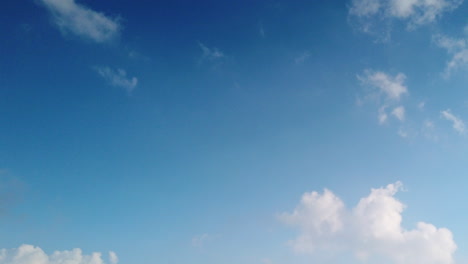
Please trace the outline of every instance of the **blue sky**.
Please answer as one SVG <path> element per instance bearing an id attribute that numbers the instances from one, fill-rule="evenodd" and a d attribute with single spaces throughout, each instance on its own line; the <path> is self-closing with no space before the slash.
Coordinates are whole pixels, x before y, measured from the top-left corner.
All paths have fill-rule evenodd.
<path id="1" fill-rule="evenodd" d="M 468 130 L 464 122 L 468 119 L 468 3 L 460 0 L 240 1 L 155 1 L 26 0 L 2 2 L 0 32 L 0 125 L 0 264 L 204 263 L 250 263 L 254 264 L 305 263 L 466 263 L 468 259 L 467 206 L 465 192 L 467 184 Z"/>

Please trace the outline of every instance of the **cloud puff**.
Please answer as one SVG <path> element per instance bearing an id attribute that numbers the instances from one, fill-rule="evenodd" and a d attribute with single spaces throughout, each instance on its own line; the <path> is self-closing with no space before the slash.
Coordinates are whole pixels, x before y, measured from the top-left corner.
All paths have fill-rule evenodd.
<path id="1" fill-rule="evenodd" d="M 395 76 L 391 76 L 383 72 L 379 71 L 366 70 L 362 76 L 358 74 L 357 78 L 364 84 L 372 87 L 377 88 L 380 93 L 385 95 L 387 99 L 392 100 L 399 100 L 402 95 L 408 93 L 408 89 L 404 84 L 406 77 L 403 73 L 399 73 Z"/>
<path id="2" fill-rule="evenodd" d="M 108 67 L 94 67 L 97 73 L 107 81 L 113 86 L 124 88 L 126 90 L 130 93 L 131 92 L 135 89 L 138 83 L 138 79 L 136 77 L 128 78 L 125 70 L 121 69 L 114 70 Z"/>
<path id="3" fill-rule="evenodd" d="M 23 245 L 14 249 L 0 249 L 0 264 L 105 264 L 104 260 L 102 259 L 101 254 L 96 252 L 89 255 L 83 255 L 83 254 L 81 249 L 75 249 L 68 251 L 56 251 L 50 255 L 47 255 L 41 248 L 30 245 Z M 114 252 L 110 252 L 109 254 L 111 264 L 117 264 L 118 262 L 117 256 Z"/>
<path id="4" fill-rule="evenodd" d="M 313 253 L 320 250 L 349 251 L 353 252 L 357 258 L 362 259 L 377 257 L 383 257 L 399 264 L 411 263 L 416 264 L 453 264 L 453 255 L 457 247 L 453 239 L 451 231 L 445 228 L 438 228 L 431 224 L 419 221 L 414 229 L 407 230 L 401 226 L 402 216 L 405 205 L 393 196 L 402 188 L 402 184 L 398 182 L 382 188 L 372 189 L 369 195 L 361 199 L 354 208 L 347 209 L 341 199 L 330 191 L 325 189 L 323 193 L 313 192 L 304 194 L 299 204 L 293 212 L 279 215 L 281 221 L 299 230 L 299 237 L 289 242 L 295 251 L 303 253 Z"/>
<path id="5" fill-rule="evenodd" d="M 446 12 L 450 11 L 458 7 L 464 0 L 352 0 L 349 12 L 351 15 L 363 18 L 379 17 L 380 18 L 394 18 L 408 21 L 408 27 L 412 28 L 433 22 L 440 17 Z"/>
<path id="6" fill-rule="evenodd" d="M 457 131 L 458 133 L 463 134 L 467 131 L 466 130 L 464 122 L 458 117 L 452 114 L 452 113 L 450 109 L 448 109 L 440 112 L 443 118 L 447 120 L 452 122 L 453 129 Z"/>
<path id="7" fill-rule="evenodd" d="M 405 117 L 405 108 L 403 106 L 399 106 L 395 108 L 394 108 L 392 112 L 392 115 L 396 117 L 398 120 L 403 121 L 404 121 Z"/>
<path id="8" fill-rule="evenodd" d="M 40 0 L 50 12 L 52 14 L 54 22 L 64 34 L 70 32 L 78 36 L 92 40 L 99 43 L 108 41 L 118 36 L 121 28 L 118 19 L 110 18 L 103 14 L 104 13 L 97 12 L 85 6 L 76 3 L 75 0 Z"/>
<path id="9" fill-rule="evenodd" d="M 457 69 L 462 67 L 468 64 L 468 40 L 460 38 L 461 39 L 451 38 L 441 35 L 437 35 L 432 38 L 438 46 L 445 49 L 447 53 L 451 55 L 451 59 L 447 63 L 444 73 L 444 77 L 449 77 L 451 73 Z"/>

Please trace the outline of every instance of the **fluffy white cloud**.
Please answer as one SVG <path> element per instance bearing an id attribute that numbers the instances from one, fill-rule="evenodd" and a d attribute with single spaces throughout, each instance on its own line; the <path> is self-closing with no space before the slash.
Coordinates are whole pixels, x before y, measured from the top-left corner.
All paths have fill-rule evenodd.
<path id="1" fill-rule="evenodd" d="M 56 251 L 50 255 L 46 254 L 41 248 L 30 245 L 24 245 L 13 249 L 0 249 L 0 264 L 105 264 L 104 260 L 102 259 L 101 254 L 96 252 L 89 255 L 83 255 L 82 250 L 80 249 L 74 249 L 70 251 Z M 110 252 L 110 264 L 117 264 L 118 260 L 117 256 L 114 252 Z"/>
<path id="2" fill-rule="evenodd" d="M 405 117 L 405 108 L 403 106 L 399 106 L 395 108 L 394 108 L 392 112 L 392 115 L 396 117 L 398 120 L 403 121 L 404 121 Z"/>
<path id="3" fill-rule="evenodd" d="M 352 0 L 349 12 L 351 15 L 368 18 L 375 16 L 387 18 L 395 18 L 408 21 L 409 28 L 413 28 L 417 26 L 434 22 L 437 18 L 442 16 L 443 14 L 456 8 L 464 1 L 462 0 Z"/>
<path id="4" fill-rule="evenodd" d="M 62 33 L 70 32 L 78 36 L 86 38 L 98 42 L 104 42 L 112 39 L 118 36 L 121 27 L 117 19 L 110 18 L 103 14 L 75 2 L 75 0 L 40 0 L 53 16 L 54 23 L 58 26 Z"/>
<path id="5" fill-rule="evenodd" d="M 449 109 L 442 111 L 441 112 L 442 117 L 446 119 L 447 120 L 452 122 L 453 129 L 455 129 L 458 133 L 463 134 L 464 134 L 466 130 L 464 122 L 458 117 L 452 114 L 451 110 Z"/>
<path id="6" fill-rule="evenodd" d="M 403 187 L 400 182 L 382 188 L 372 189 L 370 194 L 366 197 L 362 198 L 354 208 L 347 209 L 341 199 L 329 190 L 325 190 L 322 194 L 315 192 L 304 194 L 299 204 L 292 213 L 282 213 L 279 218 L 285 223 L 298 229 L 299 233 L 298 237 L 290 242 L 296 251 L 306 253 L 313 253 L 318 250 L 332 250 L 352 251 L 359 260 L 374 257 L 383 257 L 399 264 L 450 264 L 454 262 L 453 255 L 457 247 L 453 239 L 451 231 L 445 228 L 438 228 L 431 224 L 422 222 L 417 223 L 416 228 L 408 230 L 402 227 L 402 213 L 406 206 L 393 196 Z"/>
<path id="7" fill-rule="evenodd" d="M 408 89 L 404 84 L 406 77 L 403 73 L 399 73 L 395 76 L 391 76 L 383 72 L 379 71 L 366 70 L 362 76 L 358 74 L 357 78 L 364 84 L 378 89 L 380 93 L 384 94 L 388 100 L 399 100 L 402 95 L 408 93 Z"/>
<path id="8" fill-rule="evenodd" d="M 447 53 L 451 55 L 451 59 L 447 63 L 446 68 L 444 73 L 445 77 L 449 77 L 452 72 L 461 67 L 468 65 L 468 40 L 463 38 L 457 39 L 444 36 L 440 35 L 436 35 L 433 39 L 438 46 L 442 48 L 446 49 Z"/>
<path id="9" fill-rule="evenodd" d="M 138 83 L 138 79 L 136 77 L 128 78 L 125 70 L 121 69 L 114 70 L 108 67 L 94 67 L 98 74 L 111 84 L 113 86 L 124 88 L 126 90 L 130 93 L 131 92 L 135 89 Z"/>

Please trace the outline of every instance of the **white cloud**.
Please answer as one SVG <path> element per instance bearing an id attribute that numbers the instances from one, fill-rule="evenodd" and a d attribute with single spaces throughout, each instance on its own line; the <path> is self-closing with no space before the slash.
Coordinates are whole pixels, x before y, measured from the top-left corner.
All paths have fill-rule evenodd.
<path id="1" fill-rule="evenodd" d="M 378 112 L 378 116 L 379 124 L 383 124 L 387 121 L 388 117 L 388 116 L 385 110 L 386 106 L 382 106 L 384 107 L 380 107 Z"/>
<path id="2" fill-rule="evenodd" d="M 329 190 L 325 190 L 322 194 L 315 192 L 304 194 L 299 204 L 292 213 L 284 213 L 280 215 L 280 220 L 289 225 L 295 227 L 300 231 L 296 239 L 289 242 L 295 251 L 312 254 L 317 251 L 331 250 L 335 253 L 339 251 L 351 251 L 359 259 L 363 260 L 374 256 L 386 258 L 398 264 L 450 264 L 454 262 L 453 255 L 457 247 L 453 239 L 451 231 L 445 228 L 438 228 L 431 224 L 422 222 L 417 223 L 416 228 L 408 230 L 402 227 L 402 213 L 406 206 L 393 196 L 403 187 L 400 182 L 382 188 L 372 189 L 370 194 L 366 197 L 362 198 L 354 208 L 347 209 L 341 199 Z"/>
<path id="3" fill-rule="evenodd" d="M 109 254 L 109 260 L 110 264 L 117 264 L 119 261 L 118 257 L 116 253 L 112 251 L 110 251 Z"/>
<path id="4" fill-rule="evenodd" d="M 408 21 L 408 28 L 414 28 L 418 26 L 434 22 L 445 13 L 453 10 L 459 6 L 464 0 L 352 0 L 349 12 L 351 15 L 363 18 L 378 17 L 379 19 L 384 18 L 393 18 Z"/>
<path id="5" fill-rule="evenodd" d="M 407 94 L 408 90 L 404 83 L 406 77 L 403 73 L 399 73 L 395 76 L 391 76 L 383 72 L 379 71 L 365 70 L 363 76 L 358 75 L 357 77 L 362 83 L 367 85 L 378 89 L 380 93 L 384 94 L 388 100 L 393 100 L 398 101 L 403 94 Z"/>
<path id="6" fill-rule="evenodd" d="M 392 112 L 392 115 L 396 117 L 398 120 L 403 121 L 404 121 L 405 117 L 405 108 L 403 106 L 399 106 L 395 108 L 394 108 Z"/>
<path id="7" fill-rule="evenodd" d="M 221 59 L 225 57 L 224 53 L 217 49 L 218 48 L 213 48 L 211 49 L 207 47 L 207 46 L 200 42 L 198 42 L 199 47 L 201 48 L 203 53 L 202 56 L 202 60 L 207 60 L 212 61 Z"/>
<path id="8" fill-rule="evenodd" d="M 452 114 L 451 110 L 449 109 L 442 111 L 441 112 L 442 117 L 446 119 L 447 120 L 452 122 L 453 129 L 457 131 L 458 133 L 463 134 L 464 134 L 466 130 L 464 122 L 458 117 Z"/>
<path id="9" fill-rule="evenodd" d="M 70 32 L 78 36 L 90 39 L 96 42 L 103 42 L 111 40 L 118 36 L 121 28 L 118 19 L 110 18 L 103 14 L 104 13 L 97 12 L 87 7 L 77 3 L 73 0 L 40 0 L 50 12 L 52 14 L 54 22 L 64 34 Z"/>
<path id="10" fill-rule="evenodd" d="M 125 70 L 121 69 L 114 70 L 108 67 L 94 67 L 98 74 L 111 84 L 113 86 L 124 88 L 126 90 L 130 93 L 131 92 L 135 89 L 138 83 L 138 79 L 136 77 L 128 78 Z"/>
<path id="11" fill-rule="evenodd" d="M 461 39 L 450 38 L 445 36 L 437 35 L 433 37 L 436 44 L 440 47 L 446 49 L 447 53 L 451 55 L 451 59 L 447 63 L 444 73 L 444 77 L 449 77 L 451 73 L 457 69 L 462 67 L 468 65 L 468 40 L 460 38 Z"/>
<path id="12" fill-rule="evenodd" d="M 103 264 L 105 263 L 101 256 L 101 253 L 96 252 L 89 255 L 83 255 L 82 250 L 77 248 L 69 251 L 56 251 L 49 255 L 44 252 L 41 248 L 26 244 L 14 249 L 0 249 L 0 264 Z M 110 257 L 110 263 L 115 264 L 118 262 L 112 262 L 117 259 L 117 257 L 114 252 Z M 112 258 L 114 255 L 115 259 Z"/>

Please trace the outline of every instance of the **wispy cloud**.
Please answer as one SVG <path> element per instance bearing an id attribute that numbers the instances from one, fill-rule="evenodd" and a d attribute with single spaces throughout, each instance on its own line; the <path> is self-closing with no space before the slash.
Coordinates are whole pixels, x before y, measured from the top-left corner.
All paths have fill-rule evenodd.
<path id="1" fill-rule="evenodd" d="M 456 130 L 459 134 L 463 134 L 466 132 L 466 128 L 464 122 L 458 117 L 453 114 L 452 113 L 450 109 L 448 109 L 440 112 L 443 118 L 447 120 L 452 122 L 452 126 L 454 130 Z"/>
<path id="2" fill-rule="evenodd" d="M 210 235 L 205 233 L 205 234 L 200 235 L 192 238 L 192 246 L 197 247 L 203 247 L 204 243 L 208 240 L 212 238 L 211 237 Z"/>
<path id="3" fill-rule="evenodd" d="M 109 17 L 100 12 L 95 11 L 83 5 L 76 3 L 75 0 L 40 0 L 50 12 L 53 18 L 54 23 L 58 26 L 62 33 L 72 33 L 80 37 L 92 40 L 99 43 L 105 42 L 115 38 L 119 35 L 121 27 L 118 19 Z"/>
<path id="4" fill-rule="evenodd" d="M 460 68 L 464 66 L 468 65 L 468 39 L 460 38 L 459 39 L 447 37 L 442 35 L 437 35 L 432 38 L 438 46 L 445 49 L 447 53 L 451 55 L 451 59 L 447 63 L 444 73 L 444 77 L 450 77 L 451 73 Z"/>
<path id="5" fill-rule="evenodd" d="M 403 73 L 399 73 L 394 76 L 389 75 L 383 72 L 379 71 L 366 70 L 363 75 L 358 75 L 357 77 L 362 83 L 371 87 L 377 88 L 380 93 L 385 95 L 388 100 L 396 100 L 396 101 L 400 100 L 401 96 L 408 93 L 408 89 L 404 84 L 406 77 Z"/>
<path id="6" fill-rule="evenodd" d="M 127 77 L 126 71 L 122 69 L 118 69 L 114 70 L 109 67 L 94 67 L 94 68 L 98 74 L 106 80 L 112 86 L 124 88 L 129 93 L 133 91 L 136 87 L 138 83 L 138 79 L 135 77 L 131 77 L 133 78 Z"/>
<path id="7" fill-rule="evenodd" d="M 31 264 L 35 263 L 46 264 L 77 263 L 84 264 L 105 264 L 101 253 L 96 252 L 89 255 L 84 255 L 81 249 L 77 248 L 69 251 L 56 251 L 52 254 L 48 255 L 41 248 L 25 244 L 17 248 L 9 249 L 0 249 L 0 264 Z M 117 264 L 118 260 L 117 255 L 113 252 L 109 252 L 109 264 Z"/>
<path id="8" fill-rule="evenodd" d="M 259 35 L 263 38 L 265 38 L 266 34 L 265 29 L 263 25 L 264 24 L 260 22 L 259 25 Z"/>
<path id="9" fill-rule="evenodd" d="M 398 264 L 410 263 L 417 264 L 454 264 L 453 255 L 457 248 L 451 230 L 444 228 L 438 228 L 430 223 L 418 222 L 415 229 L 406 230 L 402 225 L 402 213 L 406 206 L 394 197 L 403 186 L 398 182 L 381 188 L 372 189 L 369 195 L 360 199 L 357 205 L 353 208 L 348 209 L 342 200 L 332 192 L 325 189 L 323 193 L 313 192 L 304 194 L 300 202 L 293 211 L 284 213 L 279 216 L 280 220 L 290 226 L 297 228 L 299 233 L 296 239 L 289 242 L 296 252 L 313 254 L 318 251 L 325 252 L 333 249 L 334 255 L 338 251 L 353 252 L 358 259 L 364 260 L 375 255 L 386 258 Z"/>
<path id="10" fill-rule="evenodd" d="M 295 58 L 294 61 L 297 64 L 301 64 L 305 62 L 311 55 L 309 51 L 306 51 L 304 52 Z"/>
<path id="11" fill-rule="evenodd" d="M 221 59 L 225 57 L 225 54 L 216 48 L 208 48 L 207 46 L 200 42 L 198 42 L 198 44 L 202 51 L 202 60 L 206 60 L 213 61 Z"/>
<path id="12" fill-rule="evenodd" d="M 350 15 L 366 19 L 369 19 L 377 17 L 381 20 L 382 18 L 403 20 L 408 21 L 408 28 L 411 29 L 426 24 L 434 22 L 445 13 L 456 9 L 464 0 L 433 0 L 429 1 L 425 0 L 390 0 L 392 1 L 384 0 L 353 0 L 349 10 Z"/>

